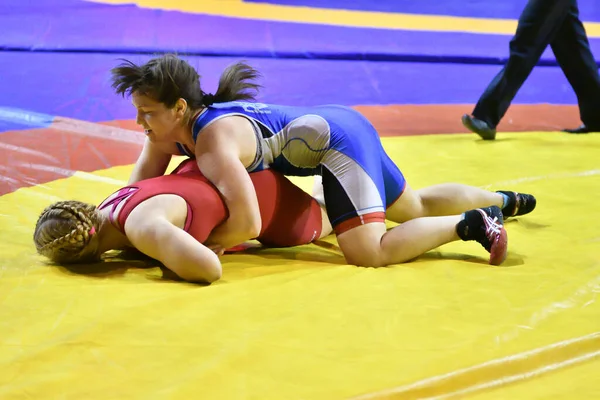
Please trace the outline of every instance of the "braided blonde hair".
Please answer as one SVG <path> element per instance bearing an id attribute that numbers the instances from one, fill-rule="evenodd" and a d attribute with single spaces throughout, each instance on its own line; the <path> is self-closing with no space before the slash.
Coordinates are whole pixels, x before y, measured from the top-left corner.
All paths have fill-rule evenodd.
<path id="1" fill-rule="evenodd" d="M 46 208 L 41 214 L 36 224 L 34 235 L 34 242 L 38 253 L 47 257 L 54 262 L 63 263 L 73 263 L 91 261 L 99 258 L 97 233 L 101 220 L 101 216 L 97 211 L 96 206 L 78 201 L 60 201 Z"/>

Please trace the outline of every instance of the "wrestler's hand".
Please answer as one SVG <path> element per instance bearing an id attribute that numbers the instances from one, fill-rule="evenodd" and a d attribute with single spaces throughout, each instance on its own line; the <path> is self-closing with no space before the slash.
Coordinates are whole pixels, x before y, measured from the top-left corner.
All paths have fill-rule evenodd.
<path id="1" fill-rule="evenodd" d="M 223 247 L 221 245 L 217 244 L 210 244 L 212 245 L 207 245 L 208 248 L 213 251 L 216 255 L 221 256 L 223 255 L 225 251 Z"/>
<path id="2" fill-rule="evenodd" d="M 236 229 L 235 225 L 231 223 L 231 220 L 228 220 L 213 230 L 206 241 L 207 246 L 212 249 L 212 246 L 218 245 L 223 249 L 228 249 L 243 243 L 254 238 L 248 236 L 246 232 Z"/>

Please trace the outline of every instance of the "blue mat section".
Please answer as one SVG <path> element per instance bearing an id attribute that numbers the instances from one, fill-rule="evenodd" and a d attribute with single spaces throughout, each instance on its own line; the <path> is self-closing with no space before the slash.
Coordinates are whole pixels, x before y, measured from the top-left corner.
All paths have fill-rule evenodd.
<path id="1" fill-rule="evenodd" d="M 499 70 L 499 66 L 449 64 L 314 60 L 255 59 L 250 62 L 263 73 L 265 78 L 261 82 L 265 88 L 260 95 L 260 101 L 294 105 L 308 105 L 334 103 L 347 105 L 392 104 L 473 104 L 490 80 Z M 102 121 L 134 118 L 134 110 L 129 100 L 115 95 L 110 87 L 109 70 L 118 63 L 114 54 L 100 54 L 0 52 L 0 74 L 5 85 L 0 93 L 0 110 L 4 107 L 23 109 L 35 112 L 92 121 Z M 575 96 L 559 68 L 543 67 L 535 70 L 516 98 L 516 103 L 536 103 L 575 104 Z M 225 67 L 238 59 L 223 57 L 186 57 L 201 73 L 206 90 L 215 91 L 220 73 Z M 149 57 L 131 54 L 124 56 L 135 62 L 145 62 Z M 0 130 L 8 130 L 4 124 Z"/>
<path id="2" fill-rule="evenodd" d="M 302 6 L 316 8 L 329 8 L 379 12 L 458 16 L 465 17 L 512 19 L 517 19 L 528 0 L 525 0 L 414 0 L 310 0 L 243 0 L 249 3 L 265 3 L 292 6 Z M 578 0 L 583 20 L 600 22 L 600 3 L 596 0 Z"/>
<path id="3" fill-rule="evenodd" d="M 0 14 L 0 49 L 19 51 L 60 51 L 126 53 L 148 53 L 175 52 L 197 55 L 244 57 L 327 59 L 405 61 L 451 63 L 503 64 L 507 60 L 510 35 L 501 35 L 374 29 L 250 20 L 159 10 L 143 9 L 133 5 L 116 6 L 69 0 L 64 3 L 53 0 L 40 0 L 22 4 L 14 0 L 4 0 Z M 553 55 L 549 49 L 544 53 L 540 65 L 557 65 Z M 591 39 L 592 49 L 600 63 L 600 39 Z M 159 31 L 157 27 L 169 27 Z"/>
<path id="4" fill-rule="evenodd" d="M 135 117 L 130 102 L 115 95 L 110 87 L 109 72 L 122 56 L 140 63 L 161 52 L 179 52 L 198 68 L 208 91 L 215 91 L 220 72 L 229 64 L 242 58 L 247 60 L 265 75 L 261 101 L 294 105 L 308 105 L 334 103 L 348 105 L 423 104 L 474 104 L 508 55 L 509 35 L 483 35 L 479 34 L 373 29 L 251 20 L 141 8 L 130 4 L 117 6 L 74 0 L 3 0 L 0 4 L 0 108 L 0 131 L 48 126 L 55 115 L 91 121 L 108 121 Z M 536 68 L 519 93 L 514 103 L 534 103 L 575 104 L 577 100 L 549 50 L 540 62 L 548 67 Z M 426 10 L 444 9 L 449 12 L 463 3 L 465 13 L 475 12 L 482 2 L 389 1 L 371 2 L 348 0 L 343 3 L 346 8 L 393 7 L 395 11 Z M 516 1 L 493 3 L 496 10 L 506 10 L 516 7 Z M 317 6 L 317 0 L 280 0 L 296 4 Z M 341 0 L 318 1 L 321 6 L 342 6 Z M 591 39 L 592 49 L 600 58 L 600 39 Z"/>
<path id="5" fill-rule="evenodd" d="M 11 107 L 4 107 L 0 106 L 0 133 L 8 131 L 15 130 L 38 128 L 48 127 L 52 124 L 54 117 L 50 115 L 29 111 Z"/>

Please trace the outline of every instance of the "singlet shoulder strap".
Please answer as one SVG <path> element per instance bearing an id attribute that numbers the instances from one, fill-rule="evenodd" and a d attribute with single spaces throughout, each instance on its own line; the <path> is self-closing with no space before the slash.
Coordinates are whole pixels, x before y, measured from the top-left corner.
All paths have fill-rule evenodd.
<path id="1" fill-rule="evenodd" d="M 118 207 L 123 201 L 129 197 L 139 189 L 136 187 L 130 186 L 121 189 L 116 192 L 111 196 L 110 200 L 103 202 L 98 208 L 100 211 L 110 206 L 109 215 L 109 220 L 111 224 L 117 228 L 122 231 L 125 227 L 121 227 L 115 220 L 116 211 Z"/>

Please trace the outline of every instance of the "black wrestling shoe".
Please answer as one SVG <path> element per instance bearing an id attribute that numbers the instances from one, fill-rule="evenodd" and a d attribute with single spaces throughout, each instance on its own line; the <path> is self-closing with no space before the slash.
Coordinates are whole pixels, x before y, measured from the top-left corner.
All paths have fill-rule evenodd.
<path id="1" fill-rule="evenodd" d="M 477 134 L 484 140 L 494 140 L 496 135 L 496 129 L 492 128 L 484 121 L 473 117 L 466 114 L 462 116 L 462 122 L 465 127 L 471 131 Z"/>
<path id="2" fill-rule="evenodd" d="M 572 134 L 586 134 L 596 132 L 600 132 L 600 129 L 591 129 L 589 128 L 584 124 L 574 129 L 563 129 L 563 133 L 564 132 Z"/>
<path id="3" fill-rule="evenodd" d="M 495 206 L 485 208 L 481 208 L 468 211 L 464 214 L 464 219 L 459 222 L 456 227 L 456 232 L 463 241 L 474 240 L 481 244 L 490 254 L 489 264 L 494 265 L 500 265 L 506 259 L 508 246 L 508 242 L 507 233 L 502 224 L 504 217 L 500 208 Z"/>
<path id="4" fill-rule="evenodd" d="M 527 214 L 531 212 L 535 209 L 537 203 L 536 199 L 533 195 L 520 193 L 509 191 L 496 191 L 509 197 L 508 204 L 501 210 L 505 218 L 519 216 Z"/>

